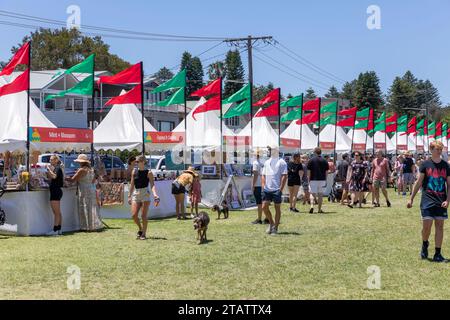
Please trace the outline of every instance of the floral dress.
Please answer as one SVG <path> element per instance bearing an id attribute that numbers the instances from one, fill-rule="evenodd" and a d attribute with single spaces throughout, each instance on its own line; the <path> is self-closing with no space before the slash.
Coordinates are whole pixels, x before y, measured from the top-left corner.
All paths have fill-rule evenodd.
<path id="1" fill-rule="evenodd" d="M 93 231 L 102 229 L 102 223 L 100 219 L 99 207 L 97 205 L 97 201 L 95 184 L 93 182 L 95 175 L 94 170 L 90 169 L 85 176 L 80 179 L 78 183 L 78 210 L 80 222 L 80 229 L 84 231 Z"/>
<path id="2" fill-rule="evenodd" d="M 201 202 L 202 195 L 201 192 L 201 182 L 196 179 L 194 179 L 194 181 L 192 185 L 192 189 L 191 200 L 190 200 L 192 204 L 197 204 Z"/>
<path id="3" fill-rule="evenodd" d="M 351 164 L 352 172 L 350 184 L 349 189 L 354 192 L 360 192 L 364 191 L 364 183 L 367 176 L 368 170 L 368 166 L 366 162 L 364 161 L 359 162 L 355 161 L 354 160 Z"/>

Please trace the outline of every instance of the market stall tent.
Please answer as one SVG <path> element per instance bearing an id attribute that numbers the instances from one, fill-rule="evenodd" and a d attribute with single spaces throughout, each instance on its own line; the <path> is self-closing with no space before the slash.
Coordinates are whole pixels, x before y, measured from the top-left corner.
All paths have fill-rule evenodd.
<path id="1" fill-rule="evenodd" d="M 408 151 L 415 152 L 416 150 L 416 140 L 415 142 L 416 137 L 413 135 L 406 135 L 406 134 L 402 132 L 398 132 L 390 139 L 397 153 L 402 153 L 400 152 Z"/>
<path id="2" fill-rule="evenodd" d="M 0 96 L 0 108 L 1 112 L 0 123 L 0 152 L 26 152 L 27 130 L 27 100 L 28 96 L 26 90 L 22 92 Z M 30 147 L 31 151 L 48 152 L 77 151 L 90 150 L 90 143 L 70 143 L 58 142 L 54 143 L 42 142 L 31 142 Z M 57 128 L 49 119 L 47 119 L 30 97 L 30 127 L 51 128 Z"/>
<path id="3" fill-rule="evenodd" d="M 253 125 L 250 121 L 236 136 L 243 137 L 248 137 L 252 148 L 265 148 L 268 146 L 274 148 L 279 146 L 279 138 L 277 133 L 272 127 L 266 117 L 253 117 Z M 253 127 L 253 135 L 252 132 L 252 125 Z M 259 108 L 258 112 L 261 110 Z"/>
<path id="4" fill-rule="evenodd" d="M 351 129 L 347 134 L 351 141 L 353 138 L 353 146 L 352 151 L 356 151 L 365 152 L 371 150 L 372 150 L 373 141 L 372 137 L 368 136 L 365 130 L 355 130 L 353 135 L 353 129 Z"/>
<path id="5" fill-rule="evenodd" d="M 335 152 L 340 153 L 349 152 L 351 148 L 352 142 L 350 138 L 346 135 L 342 127 L 337 127 L 334 125 L 328 124 L 321 131 L 319 136 L 320 142 L 322 149 L 329 150 L 334 150 L 334 143 L 336 140 Z M 336 138 L 334 137 L 336 133 Z"/>
<path id="6" fill-rule="evenodd" d="M 99 150 L 118 150 L 122 151 L 127 150 L 131 151 L 135 149 L 140 151 L 142 148 L 143 135 L 142 128 L 142 113 L 140 112 L 135 104 L 126 104 L 122 105 L 114 105 L 107 115 L 94 131 L 94 149 Z M 144 130 L 150 132 L 156 132 L 157 130 L 149 123 L 147 119 L 144 119 Z M 121 94 L 121 95 L 125 93 L 124 89 Z"/>
<path id="7" fill-rule="evenodd" d="M 378 149 L 385 151 L 389 153 L 395 152 L 395 147 L 391 140 L 384 132 L 379 131 L 375 133 L 374 138 L 374 145 L 375 151 Z"/>
<path id="8" fill-rule="evenodd" d="M 304 124 L 301 125 L 297 124 L 297 120 L 294 120 L 283 132 L 281 135 L 281 149 L 286 152 L 290 149 L 290 150 L 295 149 L 302 151 L 310 151 L 317 147 L 317 140 L 318 138 L 309 127 L 308 125 Z M 300 147 L 300 139 L 302 140 Z"/>

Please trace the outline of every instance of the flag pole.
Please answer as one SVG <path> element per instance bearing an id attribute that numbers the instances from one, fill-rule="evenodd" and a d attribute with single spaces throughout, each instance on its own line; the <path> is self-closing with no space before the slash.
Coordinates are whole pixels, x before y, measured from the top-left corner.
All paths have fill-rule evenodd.
<path id="1" fill-rule="evenodd" d="M 303 92 L 301 95 L 302 96 L 302 100 L 301 103 L 302 101 L 300 108 L 301 108 L 300 113 L 300 133 L 299 148 L 299 152 L 301 152 L 302 138 L 302 132 L 303 124 L 301 122 L 303 114 Z"/>
<path id="2" fill-rule="evenodd" d="M 95 54 L 94 54 L 92 74 L 93 79 L 92 80 L 93 83 L 92 88 L 92 97 L 91 95 L 92 101 L 91 119 L 92 123 L 92 131 L 94 130 L 94 126 L 95 108 Z M 92 140 L 91 145 L 91 165 L 94 165 L 94 143 Z M 89 128 L 89 123 L 88 126 Z"/>
<path id="3" fill-rule="evenodd" d="M 386 124 L 387 126 L 386 119 L 387 115 L 385 112 L 385 117 L 384 121 L 385 125 L 384 136 L 385 152 L 384 154 L 387 155 L 387 134 L 386 129 L 387 131 Z"/>
<path id="4" fill-rule="evenodd" d="M 336 162 L 337 155 L 336 154 L 337 133 L 337 123 L 338 115 L 337 117 L 339 105 L 339 101 L 337 98 L 337 103 L 335 113 L 335 128 L 334 145 L 334 153 L 333 151 L 334 162 Z"/>
<path id="5" fill-rule="evenodd" d="M 32 43 L 30 40 L 29 44 L 28 57 L 28 71 L 27 69 L 28 75 L 27 97 L 27 132 L 26 153 L 27 151 L 26 160 L 26 169 L 29 174 L 30 170 L 30 119 L 30 93 L 31 71 L 31 57 Z M 28 191 L 28 182 L 26 187 L 26 191 Z"/>
<path id="6" fill-rule="evenodd" d="M 281 88 L 278 88 L 278 124 L 278 145 L 279 151 L 281 148 L 281 105 L 280 107 L 281 101 Z"/>
<path id="7" fill-rule="evenodd" d="M 144 122 L 145 117 L 144 112 L 145 112 L 144 107 L 144 77 L 143 62 L 140 63 L 141 77 L 141 102 L 142 122 L 142 144 L 143 142 L 142 149 L 142 155 L 146 156 L 145 155 L 145 129 L 144 125 L 145 121 Z"/>
<path id="8" fill-rule="evenodd" d="M 183 90 L 184 90 L 184 136 L 185 148 L 183 152 L 184 164 L 184 169 L 186 169 L 187 159 L 187 147 L 188 149 L 187 140 L 187 120 L 188 122 L 187 115 L 187 71 L 185 74 L 185 86 Z"/>
<path id="9" fill-rule="evenodd" d="M 350 156 L 353 153 L 354 141 L 355 130 L 356 124 L 357 110 L 354 117 L 354 124 L 352 134 L 352 140 L 351 145 Z"/>
<path id="10" fill-rule="evenodd" d="M 321 99 L 320 97 L 318 98 L 319 102 L 319 106 L 318 111 L 319 115 L 318 130 L 318 138 L 317 147 L 320 147 L 320 136 L 321 120 L 321 115 L 320 111 L 321 107 Z"/>

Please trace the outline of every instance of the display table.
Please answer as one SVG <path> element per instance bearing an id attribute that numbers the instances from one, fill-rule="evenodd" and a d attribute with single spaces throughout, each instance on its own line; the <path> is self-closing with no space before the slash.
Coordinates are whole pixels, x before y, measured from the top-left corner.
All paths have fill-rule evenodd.
<path id="1" fill-rule="evenodd" d="M 176 215 L 175 200 L 171 193 L 171 189 L 172 181 L 168 180 L 162 180 L 160 181 L 155 181 L 155 185 L 160 199 L 160 203 L 158 207 L 154 206 L 153 196 L 151 192 L 151 202 L 148 215 L 149 219 L 170 217 Z M 127 219 L 131 218 L 131 207 L 128 203 L 129 186 L 127 183 L 124 187 L 124 198 L 123 205 L 104 206 L 101 210 L 101 214 L 102 218 L 116 218 Z"/>
<path id="2" fill-rule="evenodd" d="M 42 191 L 18 192 L 6 192 L 0 200 L 1 206 L 6 213 L 7 224 L 12 225 L 17 225 L 17 233 L 24 236 L 35 235 L 44 235 L 52 230 L 53 226 L 54 216 L 52 212 L 49 199 L 50 195 L 47 189 Z M 78 231 L 80 225 L 77 210 L 76 191 L 76 187 L 63 188 L 64 195 L 61 201 L 62 219 L 62 228 L 63 232 Z"/>

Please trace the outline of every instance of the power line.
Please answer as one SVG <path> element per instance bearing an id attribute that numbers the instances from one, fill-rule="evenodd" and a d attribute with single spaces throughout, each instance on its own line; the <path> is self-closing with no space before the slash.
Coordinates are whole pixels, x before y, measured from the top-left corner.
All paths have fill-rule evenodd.
<path id="1" fill-rule="evenodd" d="M 182 39 L 192 39 L 213 41 L 224 40 L 228 37 L 213 37 L 199 36 L 177 35 L 170 34 L 152 33 L 135 31 L 115 28 L 100 27 L 96 26 L 88 25 L 80 25 L 81 29 L 85 29 L 125 34 L 145 36 L 165 38 Z M 67 26 L 66 22 L 58 20 L 50 19 L 29 15 L 22 14 L 14 12 L 4 10 L 0 10 L 0 15 L 2 16 L 29 21 L 41 22 L 61 26 Z"/>
<path id="2" fill-rule="evenodd" d="M 273 67 L 274 68 L 299 80 L 303 82 L 309 83 L 311 85 L 318 87 L 322 89 L 326 90 L 329 89 L 320 85 L 314 84 L 313 83 L 309 81 L 299 77 L 292 73 L 288 71 L 286 71 L 271 63 L 263 59 L 257 55 L 254 57 L 266 64 Z"/>
<path id="3" fill-rule="evenodd" d="M 281 52 L 288 56 L 295 61 L 311 69 L 325 77 L 326 77 L 334 81 L 337 81 L 341 83 L 345 83 L 346 81 L 327 71 L 319 67 L 311 62 L 305 58 L 301 56 L 292 50 L 288 48 L 278 41 L 276 39 L 276 44 L 277 44 L 284 48 L 285 50 L 282 49 L 272 44 L 272 46 Z M 284 51 L 287 50 L 288 52 Z M 291 54 L 287 53 L 290 52 Z"/>
<path id="4" fill-rule="evenodd" d="M 306 78 L 313 82 L 317 83 L 320 85 L 329 86 L 329 84 L 325 83 L 310 77 L 297 71 L 294 69 L 280 62 L 269 56 L 265 53 L 256 48 L 254 49 L 257 51 L 275 63 L 276 63 L 293 72 L 296 73 L 302 77 Z"/>

